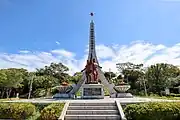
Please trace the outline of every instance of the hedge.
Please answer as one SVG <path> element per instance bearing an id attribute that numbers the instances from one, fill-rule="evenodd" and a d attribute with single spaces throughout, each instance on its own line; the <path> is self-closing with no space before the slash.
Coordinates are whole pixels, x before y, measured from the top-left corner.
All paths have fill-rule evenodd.
<path id="1" fill-rule="evenodd" d="M 41 109 L 41 114 L 40 119 L 43 120 L 57 120 L 60 116 L 64 106 L 64 103 L 55 103 L 51 104 L 46 107 L 42 110 Z"/>
<path id="2" fill-rule="evenodd" d="M 177 102 L 162 102 L 160 103 L 147 103 L 135 104 L 127 105 L 124 110 L 126 117 L 129 120 L 180 120 L 180 101 L 179 103 Z"/>
<path id="3" fill-rule="evenodd" d="M 177 94 L 171 93 L 167 96 L 178 97 L 180 97 L 180 94 Z"/>
<path id="4" fill-rule="evenodd" d="M 34 105 L 29 103 L 0 103 L 0 119 L 9 119 L 22 120 L 26 119 L 31 116 L 36 112 L 36 109 Z"/>
<path id="5" fill-rule="evenodd" d="M 42 110 L 50 104 L 51 103 L 33 103 L 34 106 L 35 104 L 37 111 L 41 111 Z"/>

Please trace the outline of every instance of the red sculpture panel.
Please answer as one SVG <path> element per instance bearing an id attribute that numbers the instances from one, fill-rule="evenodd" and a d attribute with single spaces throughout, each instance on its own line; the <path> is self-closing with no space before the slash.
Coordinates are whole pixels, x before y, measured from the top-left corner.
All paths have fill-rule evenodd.
<path id="1" fill-rule="evenodd" d="M 84 71 L 85 70 L 87 80 L 86 83 L 89 84 L 94 83 L 98 83 L 98 70 L 97 69 L 98 65 L 95 60 L 95 59 L 91 60 L 87 60 L 87 63 L 84 70 L 81 71 Z"/>

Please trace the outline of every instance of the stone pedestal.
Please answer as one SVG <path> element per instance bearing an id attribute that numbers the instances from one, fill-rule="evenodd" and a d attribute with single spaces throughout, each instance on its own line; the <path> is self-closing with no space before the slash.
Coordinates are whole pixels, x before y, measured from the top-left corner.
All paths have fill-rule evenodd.
<path id="1" fill-rule="evenodd" d="M 117 86 L 114 87 L 116 91 L 117 92 L 115 97 L 118 98 L 131 98 L 134 96 L 130 93 L 125 92 L 129 89 L 130 89 L 130 85 L 128 84 L 122 83 L 124 84 L 121 84 Z M 114 97 L 114 96 L 113 95 L 113 97 Z"/>
<path id="2" fill-rule="evenodd" d="M 115 97 L 120 98 L 133 98 L 133 95 L 130 93 L 117 93 L 117 96 Z"/>
<path id="3" fill-rule="evenodd" d="M 65 93 L 55 93 L 57 94 L 53 95 L 53 98 L 70 98 L 70 95 Z"/>
<path id="4" fill-rule="evenodd" d="M 56 86 L 56 88 L 59 92 L 60 93 L 56 93 L 55 96 L 54 94 L 52 98 L 70 98 L 70 95 L 68 94 L 69 92 L 72 88 L 72 86 L 66 86 L 60 85 L 62 86 Z"/>
<path id="5" fill-rule="evenodd" d="M 84 84 L 82 87 L 81 93 L 82 91 L 81 97 L 86 99 L 90 98 L 88 99 L 103 99 L 104 98 L 104 94 L 103 85 L 101 84 Z"/>

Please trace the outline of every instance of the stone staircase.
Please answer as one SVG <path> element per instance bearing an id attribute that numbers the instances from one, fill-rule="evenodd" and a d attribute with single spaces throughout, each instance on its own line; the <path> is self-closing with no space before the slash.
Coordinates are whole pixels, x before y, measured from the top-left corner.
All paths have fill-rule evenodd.
<path id="1" fill-rule="evenodd" d="M 120 115 L 118 109 L 118 108 L 115 102 L 108 102 L 104 103 L 100 102 L 95 103 L 91 103 L 85 102 L 87 103 L 69 103 L 69 105 L 66 112 L 65 119 L 66 120 L 120 120 Z"/>

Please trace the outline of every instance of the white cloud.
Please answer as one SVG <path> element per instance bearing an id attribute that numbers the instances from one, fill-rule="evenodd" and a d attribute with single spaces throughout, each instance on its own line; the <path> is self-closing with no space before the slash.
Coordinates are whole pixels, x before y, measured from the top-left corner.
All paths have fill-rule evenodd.
<path id="1" fill-rule="evenodd" d="M 26 50 L 22 50 L 18 52 L 23 53 L 25 53 L 23 54 L 30 53 L 30 51 Z"/>
<path id="2" fill-rule="evenodd" d="M 109 67 L 113 72 L 117 72 L 116 67 L 116 63 L 127 62 L 139 63 L 143 63 L 146 66 L 157 63 L 164 62 L 176 65 L 180 65 L 180 43 L 174 45 L 169 47 L 161 44 L 156 45 L 142 41 L 136 41 L 126 45 L 121 45 L 115 44 L 110 46 L 102 45 L 104 44 L 98 45 L 96 46 L 98 58 L 99 58 L 99 62 L 102 67 L 104 71 L 109 71 Z M 52 62 L 57 62 L 55 63 L 61 62 L 69 67 L 70 70 L 69 73 L 72 74 L 83 69 L 86 63 L 87 55 L 87 48 L 85 51 L 86 54 L 84 55 L 79 59 L 76 58 L 76 54 L 72 52 L 62 49 L 55 49 L 57 50 L 47 51 L 20 51 L 20 52 L 16 54 L 0 53 L 0 68 L 6 68 L 15 67 L 17 68 L 22 67 L 27 69 L 31 71 L 49 64 Z"/>
<path id="3" fill-rule="evenodd" d="M 60 42 L 56 41 L 56 44 L 59 45 L 60 45 Z"/>
<path id="4" fill-rule="evenodd" d="M 58 49 L 60 50 L 52 50 L 51 52 L 54 54 L 60 55 L 65 57 L 69 57 L 70 58 L 75 56 L 75 54 L 71 52 L 67 51 L 63 49 Z"/>
<path id="5" fill-rule="evenodd" d="M 115 56 L 115 51 L 112 49 L 110 49 L 112 48 L 104 45 L 98 45 L 96 48 L 96 49 L 98 52 L 97 51 L 97 55 L 100 59 L 103 58 L 101 59 L 111 58 Z"/>

